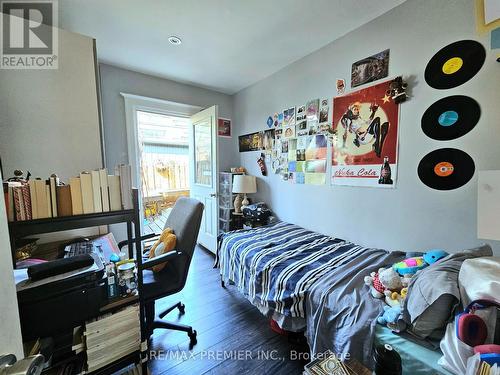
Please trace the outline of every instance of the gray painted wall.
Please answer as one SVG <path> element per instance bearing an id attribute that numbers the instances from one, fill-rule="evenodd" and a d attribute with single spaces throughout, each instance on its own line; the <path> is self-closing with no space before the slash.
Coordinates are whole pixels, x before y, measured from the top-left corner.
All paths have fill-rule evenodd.
<path id="1" fill-rule="evenodd" d="M 66 183 L 70 177 L 78 175 L 81 171 L 99 168 L 102 164 L 94 53 L 92 38 L 59 29 L 59 62 L 58 69 L 50 70 L 0 70 L 0 149 L 5 177 L 12 177 L 14 169 L 30 170 L 33 176 L 47 178 L 52 173 L 57 173 Z"/>
<path id="2" fill-rule="evenodd" d="M 233 98 L 228 95 L 205 89 L 139 73 L 100 63 L 101 91 L 106 164 L 108 169 L 112 171 L 117 164 L 128 163 L 128 156 L 124 99 L 120 94 L 121 92 L 148 97 L 162 99 L 175 102 L 203 107 L 209 107 L 217 104 L 219 117 L 232 118 L 233 114 Z M 235 138 L 226 138 L 218 137 L 219 170 L 225 170 L 233 166 L 232 162 L 238 158 L 237 151 L 235 147 Z M 111 226 L 116 239 L 121 240 L 127 238 L 124 225 Z"/>
<path id="3" fill-rule="evenodd" d="M 12 177 L 15 169 L 32 172 L 32 178 L 39 177 L 46 178 L 55 172 L 66 184 L 70 177 L 79 175 L 80 171 L 102 168 L 102 161 L 94 50 L 94 39 L 58 28 L 59 47 L 58 60 L 58 69 L 50 70 L 0 70 L 0 153 L 5 178 Z M 55 241 L 82 235 L 97 234 L 95 228 L 36 235 L 40 243 Z"/>
<path id="4" fill-rule="evenodd" d="M 258 198 L 268 203 L 281 219 L 301 225 L 307 228 L 353 241 L 362 245 L 405 250 L 423 250 L 439 247 L 452 252 L 478 244 L 476 225 L 477 173 L 467 185 L 454 191 L 442 192 L 427 188 L 419 180 L 416 171 L 420 159 L 431 150 L 443 147 L 456 147 L 469 153 L 475 161 L 477 169 L 500 169 L 500 109 L 498 98 L 500 83 L 500 65 L 495 60 L 495 54 L 489 51 L 489 37 L 478 37 L 475 33 L 473 0 L 410 0 L 380 17 L 258 83 L 236 94 L 234 104 L 238 135 L 266 129 L 265 121 L 269 115 L 291 105 L 300 105 L 309 99 L 335 96 L 335 79 L 344 78 L 350 88 L 350 69 L 353 62 L 390 47 L 390 76 L 403 75 L 409 78 L 412 98 L 401 106 L 398 182 L 395 190 L 350 187 L 295 185 L 282 181 L 275 175 L 258 178 Z M 486 62 L 476 77 L 457 88 L 441 91 L 430 88 L 422 77 L 427 62 L 436 51 L 451 42 L 465 38 L 480 40 L 488 50 Z M 481 104 L 482 114 L 479 125 L 466 136 L 450 142 L 440 142 L 429 139 L 421 131 L 420 118 L 427 107 L 440 98 L 456 94 L 470 95 Z M 241 163 L 254 175 L 261 176 L 256 162 L 258 152 L 240 153 Z M 500 255 L 500 243 L 492 243 L 496 252 Z"/>

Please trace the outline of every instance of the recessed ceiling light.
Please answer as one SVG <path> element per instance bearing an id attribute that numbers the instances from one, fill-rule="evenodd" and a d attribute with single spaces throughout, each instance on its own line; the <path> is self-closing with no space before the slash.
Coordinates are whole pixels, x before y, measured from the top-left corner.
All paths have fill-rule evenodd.
<path id="1" fill-rule="evenodd" d="M 179 37 L 175 36 L 170 36 L 168 39 L 169 42 L 174 45 L 179 45 L 183 42 L 182 41 Z"/>

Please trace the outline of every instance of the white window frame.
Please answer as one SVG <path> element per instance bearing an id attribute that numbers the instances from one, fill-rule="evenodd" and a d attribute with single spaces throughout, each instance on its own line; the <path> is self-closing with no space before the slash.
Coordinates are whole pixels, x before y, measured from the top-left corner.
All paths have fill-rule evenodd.
<path id="1" fill-rule="evenodd" d="M 121 92 L 122 97 L 124 98 L 127 142 L 128 161 L 131 166 L 132 174 L 132 184 L 136 186 L 139 190 L 139 206 L 141 213 L 141 218 L 143 216 L 141 183 L 140 178 L 139 147 L 138 132 L 137 111 L 149 112 L 178 117 L 189 118 L 196 113 L 202 110 L 203 107 L 169 101 L 161 99 L 148 97 Z M 141 219 L 141 234 L 142 232 L 143 222 Z"/>

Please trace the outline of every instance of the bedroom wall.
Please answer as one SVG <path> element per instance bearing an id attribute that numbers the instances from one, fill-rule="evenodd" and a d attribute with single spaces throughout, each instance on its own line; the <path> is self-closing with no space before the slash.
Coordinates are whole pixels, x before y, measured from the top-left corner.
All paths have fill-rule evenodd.
<path id="1" fill-rule="evenodd" d="M 65 181 L 82 171 L 102 167 L 102 160 L 94 51 L 94 39 L 58 28 L 59 50 L 59 60 L 58 69 L 40 70 L 0 70 L 0 155 L 5 176 L 11 177 L 15 169 L 29 170 L 34 177 L 47 177 L 52 173 L 56 173 Z"/>
<path id="2" fill-rule="evenodd" d="M 0 157 L 5 178 L 12 177 L 15 169 L 32 172 L 32 177 L 47 177 L 55 172 L 64 182 L 81 171 L 102 168 L 101 132 L 100 128 L 94 47 L 94 39 L 62 29 L 58 29 L 59 50 L 58 57 L 58 69 L 38 70 L 12 70 L 0 69 Z M 94 229 L 87 228 L 77 230 L 38 235 L 39 243 L 55 241 L 80 236 L 94 235 L 98 232 Z"/>
<path id="3" fill-rule="evenodd" d="M 300 105 L 313 98 L 332 97 L 336 94 L 335 83 L 337 78 L 344 78 L 349 93 L 351 63 L 390 47 L 390 67 L 389 76 L 404 75 L 411 87 L 411 99 L 401 106 L 398 180 L 396 190 L 369 188 L 331 186 L 291 185 L 270 172 L 269 177 L 259 177 L 257 198 L 268 203 L 281 219 L 298 224 L 310 229 L 353 241 L 366 246 L 417 251 L 440 247 L 453 252 L 485 242 L 477 239 L 476 228 L 477 170 L 500 169 L 500 107 L 498 103 L 498 88 L 500 84 L 500 65 L 489 48 L 489 36 L 479 37 L 475 32 L 473 0 L 410 0 L 380 17 L 235 95 L 234 105 L 236 136 L 266 129 L 266 120 L 269 115 L 291 105 Z M 487 49 L 487 60 L 480 72 L 469 82 L 451 90 L 435 90 L 428 86 L 423 78 L 425 66 L 433 54 L 446 45 L 461 39 L 478 39 Z M 482 110 L 480 122 L 469 134 L 454 141 L 442 142 L 431 140 L 422 133 L 420 126 L 421 116 L 428 106 L 440 98 L 455 94 L 469 95 L 480 103 Z M 421 183 L 416 172 L 420 159 L 429 152 L 440 147 L 453 147 L 465 150 L 476 162 L 476 174 L 466 186 L 452 191 L 444 192 L 430 189 Z M 253 175 L 260 176 L 260 171 L 256 162 L 258 152 L 239 153 L 242 165 Z M 500 254 L 500 242 L 489 242 L 493 245 L 496 254 Z"/>

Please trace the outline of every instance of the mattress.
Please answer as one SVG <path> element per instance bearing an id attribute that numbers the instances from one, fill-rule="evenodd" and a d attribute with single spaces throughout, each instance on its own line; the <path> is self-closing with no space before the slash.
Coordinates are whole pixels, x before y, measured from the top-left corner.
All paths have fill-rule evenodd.
<path id="1" fill-rule="evenodd" d="M 389 344 L 401 355 L 403 370 L 403 375 L 433 375 L 437 374 L 452 375 L 452 374 L 437 364 L 442 354 L 439 350 L 435 351 L 431 350 L 402 337 L 392 333 L 389 328 L 378 325 L 375 332 L 375 344 Z"/>

